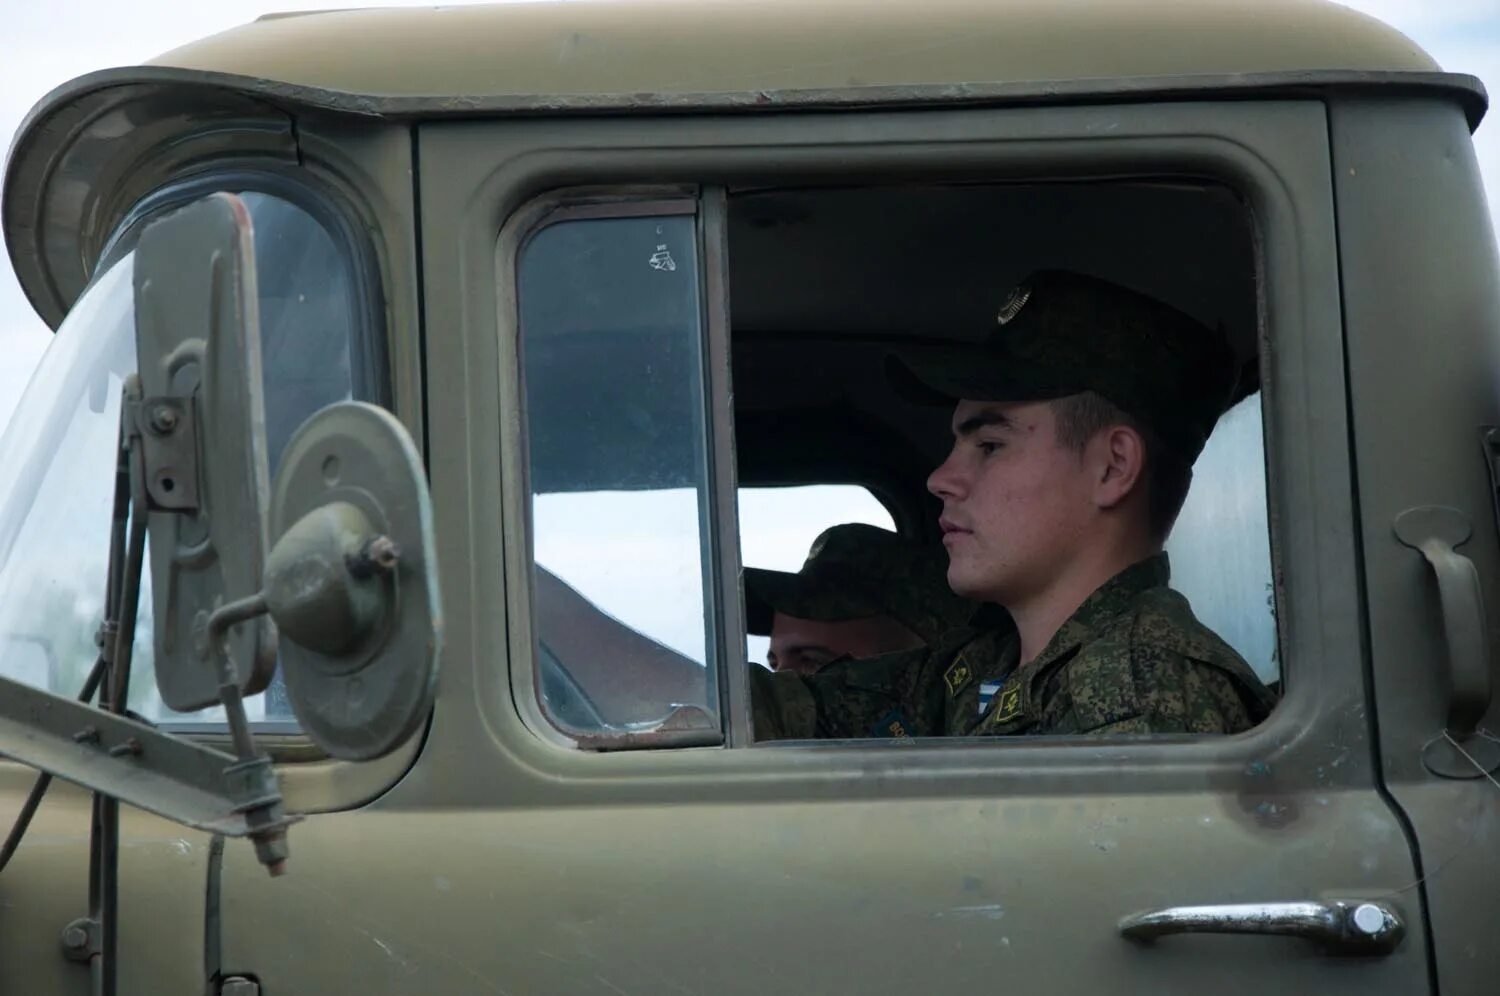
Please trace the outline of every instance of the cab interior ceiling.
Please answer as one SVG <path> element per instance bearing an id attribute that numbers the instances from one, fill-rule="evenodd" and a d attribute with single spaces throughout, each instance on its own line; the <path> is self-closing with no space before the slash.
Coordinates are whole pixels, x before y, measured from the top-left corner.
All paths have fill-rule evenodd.
<path id="1" fill-rule="evenodd" d="M 890 390 L 884 366 L 892 348 L 942 340 L 981 340 L 996 328 L 996 313 L 1012 287 L 1036 269 L 1067 268 L 1109 279 L 1164 300 L 1208 325 L 1225 329 L 1242 364 L 1238 398 L 1258 389 L 1256 263 L 1250 211 L 1236 191 L 1212 181 L 1162 180 L 782 189 L 730 193 L 728 233 L 736 445 L 740 483 L 746 487 L 841 482 L 865 483 L 890 509 L 901 532 L 928 533 L 933 521 L 923 482 L 950 446 L 949 411 L 909 403 Z"/>

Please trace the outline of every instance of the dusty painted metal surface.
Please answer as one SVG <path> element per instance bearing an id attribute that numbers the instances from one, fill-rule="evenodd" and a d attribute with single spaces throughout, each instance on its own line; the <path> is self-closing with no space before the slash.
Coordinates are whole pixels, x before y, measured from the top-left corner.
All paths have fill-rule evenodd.
<path id="1" fill-rule="evenodd" d="M 163 54 L 152 64 L 235 74 L 356 94 L 385 97 L 498 94 L 663 94 L 1197 75 L 1220 75 L 1317 70 L 1433 72 L 1440 67 L 1419 47 L 1387 25 L 1325 0 L 1267 0 L 1249 5 L 1230 0 L 1004 0 L 939 0 L 915 5 L 841 0 L 691 3 L 650 0 L 631 3 L 545 3 L 407 10 L 352 10 L 267 18 Z"/>
<path id="2" fill-rule="evenodd" d="M 414 118 L 597 113 L 765 112 L 774 110 L 1194 98 L 1212 94 L 1309 94 L 1337 89 L 1438 90 L 1460 101 L 1476 126 L 1487 100 L 1477 79 L 1447 74 L 1414 43 L 1380 22 L 1323 0 L 1279 0 L 1251 7 L 1225 0 L 1183 6 L 1166 1 L 942 0 L 941 5 L 872 5 L 833 0 L 815 4 L 657 3 L 504 4 L 492 7 L 336 11 L 265 19 L 170 52 L 146 66 L 97 72 L 64 85 L 42 100 L 22 124 L 8 154 L 1 221 L 21 285 L 44 320 L 55 326 L 82 288 L 104 239 L 153 178 L 207 152 L 250 159 L 280 152 L 286 114 L 317 112 L 355 118 Z M 169 147 L 156 142 L 163 125 L 180 133 Z"/>
<path id="3" fill-rule="evenodd" d="M 1465 990 L 1494 977 L 1492 848 L 1500 807 L 1490 781 L 1435 778 L 1420 753 L 1450 716 L 1430 570 L 1390 532 L 1397 512 L 1430 501 L 1466 508 L 1478 529 L 1468 551 L 1492 594 L 1500 563 L 1473 426 L 1496 423 L 1494 265 L 1468 140 L 1483 94 L 1383 27 L 1329 4 L 955 2 L 853 15 L 847 4 L 787 5 L 770 18 L 746 5 L 553 5 L 480 11 L 348 12 L 271 19 L 167 55 L 154 67 L 99 74 L 62 89 L 33 115 L 8 167 L 4 223 L 27 291 L 51 319 L 65 314 L 115 226 L 144 195 L 205 166 L 312 177 L 336 190 L 373 243 L 384 278 L 396 408 L 425 446 L 453 645 L 428 734 L 380 763 L 284 762 L 289 806 L 325 812 L 299 827 L 296 874 L 272 883 L 235 844 L 225 857 L 220 968 L 257 977 L 266 992 L 920 992 L 1004 987 L 1036 991 L 1267 992 L 1403 993 Z M 846 745 L 579 751 L 528 729 L 527 517 L 518 474 L 517 360 L 496 233 L 537 191 L 584 181 L 827 178 L 1066 166 L 1119 176 L 1122 146 L 1143 161 L 1219 170 L 1248 189 L 1260 230 L 1269 348 L 1264 356 L 1287 699 L 1267 725 L 1242 737 L 1187 742 Z M 124 992 L 198 991 L 202 985 L 205 838 L 131 811 L 122 828 Z M 58 932 L 83 911 L 88 800 L 60 785 L 0 885 L 0 989 L 83 994 L 88 974 L 56 953 Z M 1316 919 L 1329 899 L 1355 928 L 1382 931 L 1372 907 L 1407 924 L 1382 957 L 1324 960 L 1297 937 L 1166 937 L 1145 948 L 1120 939 L 1120 919 L 1136 910 L 1211 909 Z M 32 773 L 1 765 L 0 798 L 21 799 Z M 666 746 L 683 729 L 583 747 Z M 944 113 L 874 114 L 893 105 Z M 839 116 L 774 112 L 839 108 Z"/>

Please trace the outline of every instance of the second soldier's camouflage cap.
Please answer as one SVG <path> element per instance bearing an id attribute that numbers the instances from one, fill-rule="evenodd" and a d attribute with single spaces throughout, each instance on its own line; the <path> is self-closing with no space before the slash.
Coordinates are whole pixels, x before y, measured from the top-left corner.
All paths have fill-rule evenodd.
<path id="1" fill-rule="evenodd" d="M 1093 390 L 1153 431 L 1162 441 L 1191 462 L 1195 459 L 1230 400 L 1239 376 L 1235 356 L 1225 336 L 1167 304 L 1108 281 L 1068 271 L 1039 271 L 1013 289 L 999 308 L 998 326 L 982 344 L 950 344 L 901 354 L 890 367 L 895 387 L 913 400 L 951 404 L 960 399 L 975 401 L 1045 401 Z"/>
<path id="2" fill-rule="evenodd" d="M 817 537 L 801 570 L 795 573 L 749 568 L 743 571 L 748 631 L 753 634 L 769 635 L 775 613 L 821 621 L 842 621 L 882 615 L 897 621 L 931 644 L 947 631 L 967 623 L 976 609 L 975 603 L 953 594 L 946 581 L 947 555 L 940 547 L 923 547 L 888 530 L 867 524 L 849 523 L 831 527 Z"/>

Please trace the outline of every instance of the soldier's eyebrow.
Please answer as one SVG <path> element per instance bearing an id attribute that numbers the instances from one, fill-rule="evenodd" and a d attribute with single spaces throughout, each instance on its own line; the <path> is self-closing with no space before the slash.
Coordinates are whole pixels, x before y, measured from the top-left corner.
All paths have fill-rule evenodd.
<path id="1" fill-rule="evenodd" d="M 1005 429 L 1015 429 L 1015 423 L 1009 416 L 999 410 L 989 409 L 972 415 L 956 425 L 953 430 L 955 437 L 962 438 L 969 436 L 982 428 L 994 426 Z"/>

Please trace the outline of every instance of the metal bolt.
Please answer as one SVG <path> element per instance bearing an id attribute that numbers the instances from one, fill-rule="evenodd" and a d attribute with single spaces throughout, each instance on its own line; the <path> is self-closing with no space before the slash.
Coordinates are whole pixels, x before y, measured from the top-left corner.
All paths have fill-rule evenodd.
<path id="1" fill-rule="evenodd" d="M 173 407 L 160 403 L 152 408 L 149 415 L 149 425 L 154 432 L 161 434 L 169 434 L 175 430 L 179 421 L 179 414 Z"/>
<path id="2" fill-rule="evenodd" d="M 1365 902 L 1354 909 L 1351 916 L 1351 922 L 1358 932 L 1367 936 L 1375 936 L 1385 931 L 1387 927 L 1387 920 L 1385 912 L 1378 906 Z"/>
<path id="3" fill-rule="evenodd" d="M 242 977 L 231 977 L 223 980 L 219 989 L 220 996 L 259 996 L 260 988 L 254 980 Z"/>
<path id="4" fill-rule="evenodd" d="M 137 756 L 142 753 L 142 746 L 137 738 L 132 737 L 108 749 L 107 754 L 112 757 Z"/>
<path id="5" fill-rule="evenodd" d="M 384 535 L 379 535 L 366 542 L 357 554 L 349 558 L 348 565 L 351 574 L 358 579 L 363 579 L 394 570 L 400 560 L 400 547 L 395 541 Z"/>
<path id="6" fill-rule="evenodd" d="M 372 541 L 370 555 L 377 563 L 388 569 L 394 568 L 399 560 L 400 553 L 398 545 L 392 540 L 385 536 L 381 536 Z"/>
<path id="7" fill-rule="evenodd" d="M 271 877 L 278 877 L 285 873 L 289 852 L 285 830 L 275 830 L 270 832 L 252 833 L 252 837 L 257 858 L 266 868 Z"/>
<path id="8" fill-rule="evenodd" d="M 99 731 L 94 726 L 88 726 L 76 732 L 72 737 L 73 741 L 80 744 L 89 743 L 97 743 L 100 738 Z"/>
<path id="9" fill-rule="evenodd" d="M 85 918 L 79 918 L 69 923 L 64 929 L 61 936 L 61 943 L 64 957 L 73 962 L 83 963 L 88 961 L 92 953 L 94 934 L 97 924 Z"/>

